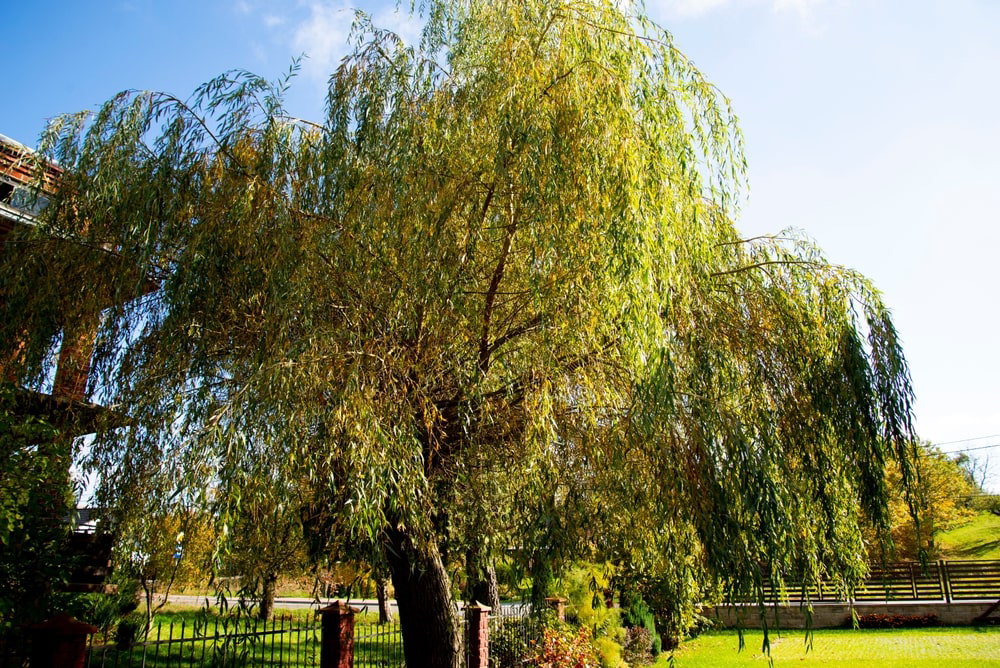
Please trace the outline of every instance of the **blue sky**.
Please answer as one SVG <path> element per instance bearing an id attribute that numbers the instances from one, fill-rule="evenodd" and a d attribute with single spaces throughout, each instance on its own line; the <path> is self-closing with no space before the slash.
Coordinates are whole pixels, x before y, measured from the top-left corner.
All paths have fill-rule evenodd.
<path id="1" fill-rule="evenodd" d="M 817 240 L 832 261 L 858 269 L 876 281 L 893 311 L 910 364 L 917 395 L 917 425 L 921 436 L 950 450 L 978 447 L 972 454 L 992 460 L 993 488 L 1000 490 L 1000 448 L 982 447 L 1000 444 L 1000 318 L 997 314 L 1000 220 L 1000 2 L 992 0 L 648 0 L 649 13 L 672 32 L 677 44 L 732 101 L 746 136 L 750 189 L 739 224 L 748 236 L 795 227 Z M 259 0 L 131 1 L 9 3 L 0 12 L 7 54 L 0 111 L 0 133 L 32 146 L 49 116 L 90 108 L 124 88 L 165 90 L 185 98 L 202 82 L 230 68 L 245 68 L 273 79 L 285 71 L 294 55 L 308 55 L 288 102 L 291 113 L 308 119 L 320 116 L 326 79 L 344 51 L 354 5 L 372 12 L 379 23 L 413 37 L 416 23 L 390 5 L 342 0 L 276 3 Z"/>

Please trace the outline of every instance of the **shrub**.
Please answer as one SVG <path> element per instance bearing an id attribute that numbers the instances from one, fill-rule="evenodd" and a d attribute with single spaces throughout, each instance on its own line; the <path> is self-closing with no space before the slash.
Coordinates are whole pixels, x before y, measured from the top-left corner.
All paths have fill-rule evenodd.
<path id="1" fill-rule="evenodd" d="M 654 614 L 640 594 L 633 592 L 626 592 L 622 595 L 621 614 L 621 619 L 624 626 L 629 629 L 641 628 L 648 631 L 650 660 L 655 657 L 661 652 L 661 639 L 657 631 Z"/>
<path id="2" fill-rule="evenodd" d="M 145 620 L 141 615 L 135 614 L 131 614 L 119 621 L 116 629 L 115 640 L 116 646 L 121 650 L 128 650 L 134 645 L 145 628 Z"/>
<path id="3" fill-rule="evenodd" d="M 704 632 L 710 630 L 716 626 L 717 622 L 709 618 L 695 612 L 692 617 L 691 623 L 687 630 L 687 636 L 690 638 L 696 638 Z"/>
<path id="4" fill-rule="evenodd" d="M 591 628 L 595 637 L 603 636 L 616 637 L 622 627 L 617 608 L 609 607 L 605 599 L 605 592 L 609 585 L 609 566 L 580 562 L 569 569 L 562 581 L 570 603 L 566 612 L 567 620 L 572 619 L 581 626 Z"/>
<path id="5" fill-rule="evenodd" d="M 939 621 L 934 613 L 922 615 L 871 614 L 857 615 L 858 628 L 879 629 L 910 628 L 919 628 L 939 625 Z"/>
<path id="6" fill-rule="evenodd" d="M 544 631 L 542 643 L 528 660 L 527 665 L 542 668 L 598 668 L 599 661 L 586 628 L 581 628 L 575 632 L 568 629 L 549 628 Z"/>
<path id="7" fill-rule="evenodd" d="M 626 665 L 622 657 L 622 645 L 611 638 L 606 636 L 602 636 L 594 639 L 594 645 L 598 655 L 600 666 L 603 668 L 621 668 Z"/>
<path id="8" fill-rule="evenodd" d="M 630 664 L 641 664 L 650 663 L 653 658 L 652 650 L 653 644 L 653 637 L 649 630 L 641 626 L 634 626 L 626 630 L 626 636 L 624 646 L 624 658 Z"/>

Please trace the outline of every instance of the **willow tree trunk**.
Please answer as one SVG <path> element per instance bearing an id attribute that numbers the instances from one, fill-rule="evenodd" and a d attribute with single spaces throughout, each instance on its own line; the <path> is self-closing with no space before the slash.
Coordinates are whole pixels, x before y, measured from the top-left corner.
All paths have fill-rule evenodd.
<path id="1" fill-rule="evenodd" d="M 395 594 L 404 647 L 405 662 L 408 668 L 459 668 L 463 665 L 461 626 L 451 593 L 451 585 L 437 546 L 433 544 L 415 545 L 403 531 L 393 528 L 387 530 L 385 550 Z"/>
<path id="2" fill-rule="evenodd" d="M 499 607 L 500 603 L 498 583 L 495 568 L 490 560 L 484 556 L 481 550 L 475 546 L 468 549 L 466 555 L 466 571 L 468 579 L 466 598 L 469 603 L 478 602 L 495 610 Z"/>
<path id="3" fill-rule="evenodd" d="M 536 550 L 533 556 L 531 569 L 532 579 L 531 606 L 533 614 L 540 615 L 547 611 L 548 605 L 545 600 L 550 594 L 554 576 L 549 556 L 545 550 Z"/>
<path id="4" fill-rule="evenodd" d="M 276 592 L 276 587 L 277 575 L 268 573 L 264 578 L 263 583 L 263 589 L 258 616 L 261 621 L 267 621 L 272 617 L 274 608 L 274 603 Z"/>
<path id="5" fill-rule="evenodd" d="M 392 621 L 392 615 L 389 603 L 389 579 L 383 576 L 376 577 L 376 585 L 379 619 L 378 623 L 381 625 Z"/>

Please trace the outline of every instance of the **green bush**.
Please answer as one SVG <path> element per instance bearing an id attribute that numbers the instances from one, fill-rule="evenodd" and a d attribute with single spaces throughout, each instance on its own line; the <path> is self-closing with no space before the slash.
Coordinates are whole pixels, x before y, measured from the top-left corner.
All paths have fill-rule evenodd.
<path id="1" fill-rule="evenodd" d="M 604 636 L 594 639 L 594 645 L 599 657 L 600 664 L 602 668 L 622 668 L 626 666 L 622 656 L 623 652 L 622 644 L 607 636 Z"/>
<path id="2" fill-rule="evenodd" d="M 113 594 L 98 593 L 74 594 L 63 603 L 63 611 L 82 621 L 96 626 L 101 634 L 107 634 L 119 626 L 120 622 L 138 608 L 138 582 L 115 573 L 108 582 L 117 588 Z"/>
<path id="3" fill-rule="evenodd" d="M 606 636 L 616 636 L 621 624 L 617 610 L 606 605 L 604 594 L 609 584 L 610 577 L 606 567 L 587 563 L 580 563 L 570 568 L 562 580 L 562 585 L 569 600 L 567 615 L 575 615 L 578 625 L 591 629 L 595 637 Z"/>
<path id="4" fill-rule="evenodd" d="M 567 619 L 575 617 L 581 628 L 589 630 L 592 635 L 594 645 L 599 653 L 602 665 L 611 668 L 622 665 L 622 646 L 625 636 L 618 610 L 607 605 L 604 594 L 608 590 L 612 571 L 610 566 L 585 563 L 581 562 L 571 567 L 561 581 L 569 599 L 569 608 L 567 612 Z"/>
<path id="5" fill-rule="evenodd" d="M 627 592 L 622 595 L 621 608 L 621 619 L 623 626 L 627 629 L 644 629 L 648 634 L 650 659 L 655 658 L 660 652 L 662 648 L 662 641 L 657 631 L 654 614 L 641 595 L 635 592 Z"/>
<path id="6" fill-rule="evenodd" d="M 119 650 L 127 650 L 131 648 L 145 629 L 145 619 L 139 614 L 131 614 L 120 620 L 118 623 L 115 636 L 115 643 Z"/>
<path id="7" fill-rule="evenodd" d="M 0 632 L 44 619 L 59 608 L 66 597 L 59 590 L 73 568 L 65 553 L 71 527 L 60 519 L 73 508 L 75 496 L 69 473 L 71 449 L 56 429 L 42 420 L 26 415 L 17 407 L 17 389 L 8 382 L 0 381 Z"/>
<path id="8" fill-rule="evenodd" d="M 500 559 L 495 565 L 498 587 L 501 599 L 512 599 L 523 600 L 531 596 L 532 585 L 532 579 L 526 576 L 522 569 L 515 564 Z"/>

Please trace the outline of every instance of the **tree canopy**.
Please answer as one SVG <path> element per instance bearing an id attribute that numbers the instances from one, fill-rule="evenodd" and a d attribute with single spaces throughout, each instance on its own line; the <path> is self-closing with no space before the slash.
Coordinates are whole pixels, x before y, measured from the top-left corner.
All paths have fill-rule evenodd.
<path id="1" fill-rule="evenodd" d="M 728 101 L 638 8 L 627 2 L 429 2 L 422 42 L 410 46 L 358 16 L 351 53 L 330 79 L 325 118 L 312 122 L 288 117 L 281 102 L 291 77 L 272 82 L 238 70 L 209 81 L 185 101 L 165 93 L 126 91 L 92 113 L 60 117 L 49 127 L 39 150 L 66 168 L 61 188 L 0 275 L 1 338 L 24 377 L 44 378 L 58 330 L 101 312 L 93 360 L 93 395 L 129 417 L 130 427 L 101 434 L 90 449 L 89 465 L 100 472 L 104 496 L 123 513 L 144 494 L 198 490 L 238 514 L 241 471 L 267 471 L 285 482 L 255 489 L 255 503 L 287 503 L 290 488 L 327 534 L 381 547 L 397 591 L 409 665 L 457 665 L 457 626 L 442 562 L 471 544 L 608 558 L 662 578 L 679 605 L 694 596 L 692 572 L 742 593 L 760 591 L 762 574 L 796 571 L 854 580 L 862 567 L 862 522 L 887 526 L 886 464 L 895 459 L 910 476 L 912 391 L 899 340 L 880 294 L 862 275 L 828 262 L 806 239 L 791 233 L 745 240 L 734 223 L 744 184 L 742 138 Z"/>

